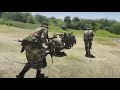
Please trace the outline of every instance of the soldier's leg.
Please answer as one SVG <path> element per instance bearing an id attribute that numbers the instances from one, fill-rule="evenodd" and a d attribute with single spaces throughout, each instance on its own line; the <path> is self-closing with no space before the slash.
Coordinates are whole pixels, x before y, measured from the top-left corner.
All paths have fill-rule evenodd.
<path id="1" fill-rule="evenodd" d="M 65 42 L 65 48 L 67 48 L 67 42 Z"/>
<path id="2" fill-rule="evenodd" d="M 37 69 L 36 78 L 41 78 L 45 76 L 42 74 L 41 75 L 41 70 L 39 69 Z"/>
<path id="3" fill-rule="evenodd" d="M 88 52 L 88 41 L 86 40 L 84 41 L 85 47 L 86 55 L 90 54 Z"/>
<path id="4" fill-rule="evenodd" d="M 31 67 L 29 63 L 26 63 L 23 69 L 19 74 L 20 75 L 16 75 L 17 78 L 24 78 L 25 74 Z"/>
<path id="5" fill-rule="evenodd" d="M 47 65 L 46 58 L 46 55 L 43 60 L 43 67 L 44 69 Z"/>
<path id="6" fill-rule="evenodd" d="M 36 78 L 41 78 L 44 77 L 44 74 L 41 74 L 41 68 L 38 67 L 37 69 Z M 47 66 L 47 62 L 46 62 L 46 56 L 43 57 L 45 59 L 43 59 L 43 65 L 42 65 L 42 68 L 45 68 Z M 42 57 L 41 57 L 42 58 Z"/>
<path id="7" fill-rule="evenodd" d="M 71 48 L 71 44 L 69 40 L 68 43 L 68 48 Z"/>
<path id="8" fill-rule="evenodd" d="M 91 54 L 90 49 L 91 49 L 92 41 L 90 40 L 88 44 L 89 44 L 89 50 L 88 48 L 89 52 L 89 56 Z"/>
<path id="9" fill-rule="evenodd" d="M 71 42 L 70 45 L 71 43 L 71 47 L 73 47 L 73 40 L 69 41 Z"/>
<path id="10" fill-rule="evenodd" d="M 92 41 L 90 41 L 90 49 L 92 49 Z"/>

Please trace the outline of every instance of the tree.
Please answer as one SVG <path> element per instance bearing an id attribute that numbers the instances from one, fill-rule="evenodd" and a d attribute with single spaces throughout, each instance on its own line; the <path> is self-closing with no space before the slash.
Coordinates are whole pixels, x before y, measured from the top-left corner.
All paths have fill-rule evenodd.
<path id="1" fill-rule="evenodd" d="M 77 17 L 75 17 L 72 19 L 72 23 L 75 23 L 80 21 L 81 20 Z"/>
<path id="2" fill-rule="evenodd" d="M 49 22 L 47 21 L 49 21 L 47 17 L 45 16 L 43 16 L 38 14 L 36 15 L 35 16 L 35 20 L 39 23 L 41 24 L 45 21 Z"/>
<path id="3" fill-rule="evenodd" d="M 66 16 L 64 19 L 64 21 L 67 27 L 70 28 L 71 26 L 71 17 L 70 16 Z"/>
<path id="4" fill-rule="evenodd" d="M 52 16 L 50 19 L 50 20 L 55 26 L 58 25 L 57 19 L 56 18 Z"/>
<path id="5" fill-rule="evenodd" d="M 29 16 L 27 19 L 27 23 L 30 23 L 35 24 L 35 18 L 34 20 L 33 16 Z"/>
<path id="6" fill-rule="evenodd" d="M 74 17 L 72 20 L 72 28 L 75 29 L 79 29 L 77 30 L 81 29 L 80 25 L 81 27 L 80 20 L 78 17 Z"/>
<path id="7" fill-rule="evenodd" d="M 115 23 L 112 25 L 111 26 L 109 29 L 109 31 L 113 33 L 120 34 L 120 23 Z"/>
<path id="8" fill-rule="evenodd" d="M 6 13 L 4 12 L 0 12 L 0 18 L 1 18 L 3 13 Z"/>

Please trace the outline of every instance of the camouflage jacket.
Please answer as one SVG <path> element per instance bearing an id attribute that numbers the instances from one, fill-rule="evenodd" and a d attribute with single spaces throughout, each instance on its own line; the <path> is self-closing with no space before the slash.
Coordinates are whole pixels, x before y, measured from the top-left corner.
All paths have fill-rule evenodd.
<path id="1" fill-rule="evenodd" d="M 93 40 L 94 34 L 92 30 L 86 30 L 84 33 L 84 40 Z"/>

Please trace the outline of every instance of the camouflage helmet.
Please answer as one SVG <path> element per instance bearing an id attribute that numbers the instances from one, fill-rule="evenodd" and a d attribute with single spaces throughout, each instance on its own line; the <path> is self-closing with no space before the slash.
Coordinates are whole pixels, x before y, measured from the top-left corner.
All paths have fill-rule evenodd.
<path id="1" fill-rule="evenodd" d="M 93 28 L 88 27 L 90 28 L 87 28 L 87 30 L 91 30 Z"/>
<path id="2" fill-rule="evenodd" d="M 48 29 L 48 24 L 45 20 L 42 25 L 42 27 L 47 27 Z"/>
<path id="3" fill-rule="evenodd" d="M 64 35 L 67 35 L 65 32 Z"/>

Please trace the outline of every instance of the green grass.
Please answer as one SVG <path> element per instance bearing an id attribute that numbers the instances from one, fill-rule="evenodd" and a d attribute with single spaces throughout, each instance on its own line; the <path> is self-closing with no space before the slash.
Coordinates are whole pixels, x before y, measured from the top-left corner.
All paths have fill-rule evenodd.
<path id="1" fill-rule="evenodd" d="M 117 45 L 115 42 L 114 43 L 112 38 L 104 37 L 95 37 L 94 41 L 95 40 L 98 44 L 99 43 L 103 45 L 116 46 Z"/>
<path id="2" fill-rule="evenodd" d="M 36 24 L 24 23 L 16 21 L 11 21 L 0 19 L 0 24 L 11 26 L 17 27 L 25 29 L 34 29 L 40 26 L 39 24 Z"/>
<path id="3" fill-rule="evenodd" d="M 95 32 L 95 36 L 105 37 L 114 38 L 120 38 L 120 35 L 114 34 L 104 30 L 99 30 Z"/>
<path id="4" fill-rule="evenodd" d="M 83 31 L 81 30 L 77 31 L 79 30 L 67 29 L 69 30 L 62 30 L 61 28 L 54 26 L 49 26 L 49 32 L 52 33 L 68 33 L 73 32 L 76 36 L 80 36 L 83 35 Z"/>

